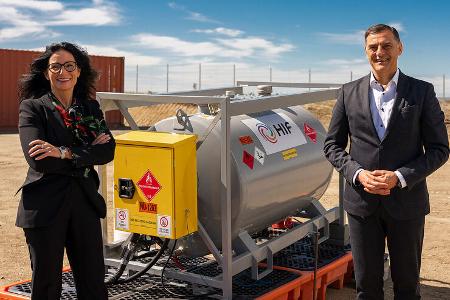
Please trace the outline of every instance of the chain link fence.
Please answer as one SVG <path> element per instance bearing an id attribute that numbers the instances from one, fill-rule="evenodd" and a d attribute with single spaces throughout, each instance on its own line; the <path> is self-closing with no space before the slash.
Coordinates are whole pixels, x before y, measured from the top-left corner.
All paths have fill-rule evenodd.
<path id="1" fill-rule="evenodd" d="M 285 70 L 278 69 L 271 66 L 259 66 L 244 64 L 232 64 L 204 63 L 202 64 L 173 64 L 146 66 L 127 66 L 125 72 L 125 89 L 127 92 L 142 93 L 164 93 L 188 90 L 195 90 L 233 86 L 238 80 L 251 81 L 286 82 L 321 83 L 345 83 L 367 75 L 370 69 L 356 71 L 345 69 L 336 70 L 332 72 L 328 71 L 311 69 Z M 450 100 L 450 78 L 444 74 L 439 75 L 407 74 L 416 78 L 431 82 L 434 86 L 437 96 L 446 100 Z"/>

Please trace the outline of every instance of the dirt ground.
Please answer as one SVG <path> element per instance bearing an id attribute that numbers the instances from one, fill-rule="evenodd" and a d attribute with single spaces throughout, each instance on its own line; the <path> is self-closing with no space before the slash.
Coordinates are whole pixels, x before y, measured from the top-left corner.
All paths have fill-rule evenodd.
<path id="1" fill-rule="evenodd" d="M 0 286 L 31 278 L 31 273 L 27 248 L 22 230 L 14 226 L 19 196 L 14 194 L 24 180 L 27 168 L 16 133 L 0 134 L 0 271 Z M 423 299 L 450 299 L 450 163 L 448 163 L 428 178 L 431 206 L 431 212 L 426 218 L 425 236 L 422 259 L 421 283 Z M 324 125 L 328 127 L 333 100 L 321 104 L 309 105 L 308 109 L 317 115 Z M 338 177 L 336 173 L 327 191 L 321 201 L 328 208 L 336 206 L 338 202 Z M 340 300 L 355 298 L 355 289 L 350 285 L 341 290 L 328 289 L 327 299 Z M 108 226 L 110 232 L 113 225 L 111 204 L 112 196 L 109 190 L 108 201 L 109 212 L 108 217 Z M 393 299 L 392 288 L 392 283 L 388 281 L 386 285 L 386 299 Z M 446 114 L 448 124 L 450 117 L 450 103 L 442 103 L 442 107 Z M 109 180 L 112 176 L 112 166 L 108 166 Z M 139 124 L 143 126 L 147 125 L 143 119 Z M 450 123 L 446 126 L 450 133 Z M 133 113 L 140 114 L 139 110 Z M 108 238 L 111 239 L 111 231 Z"/>

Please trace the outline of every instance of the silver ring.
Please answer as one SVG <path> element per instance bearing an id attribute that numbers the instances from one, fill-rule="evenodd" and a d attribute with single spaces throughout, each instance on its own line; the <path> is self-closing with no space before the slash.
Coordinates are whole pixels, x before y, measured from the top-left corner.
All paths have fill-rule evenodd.
<path id="1" fill-rule="evenodd" d="M 41 149 L 44 149 L 44 144 L 41 144 Z"/>

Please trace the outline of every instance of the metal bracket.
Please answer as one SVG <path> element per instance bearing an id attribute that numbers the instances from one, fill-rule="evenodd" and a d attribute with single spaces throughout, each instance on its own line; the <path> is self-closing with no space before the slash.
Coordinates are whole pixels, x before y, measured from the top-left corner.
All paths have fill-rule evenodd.
<path id="1" fill-rule="evenodd" d="M 250 252 L 252 258 L 251 261 L 251 267 L 252 279 L 257 280 L 261 279 L 272 272 L 273 268 L 273 250 L 270 244 L 266 247 L 267 255 L 262 255 L 257 253 L 260 248 L 254 241 L 248 233 L 247 231 L 241 231 L 238 236 L 239 240 L 238 247 L 242 252 Z M 265 259 L 267 257 L 267 269 L 259 273 L 259 262 Z"/>
<path id="2" fill-rule="evenodd" d="M 203 226 L 198 219 L 198 233 L 210 252 L 211 252 L 216 260 L 219 264 L 222 264 L 222 256 L 212 240 Z"/>
<path id="3" fill-rule="evenodd" d="M 273 253 L 272 249 L 269 244 L 267 247 L 267 267 L 265 271 L 259 272 L 259 263 L 253 255 L 252 262 L 252 268 L 251 266 L 252 278 L 254 280 L 259 280 L 263 278 L 269 274 L 273 271 Z"/>

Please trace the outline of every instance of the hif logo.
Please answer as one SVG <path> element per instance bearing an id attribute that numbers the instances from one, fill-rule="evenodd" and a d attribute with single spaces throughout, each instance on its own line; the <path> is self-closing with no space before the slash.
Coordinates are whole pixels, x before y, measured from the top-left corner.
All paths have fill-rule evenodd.
<path id="1" fill-rule="evenodd" d="M 265 139 L 271 143 L 277 143 L 278 140 L 277 137 L 273 131 L 264 124 L 262 123 L 257 123 L 256 125 L 259 132 Z"/>

